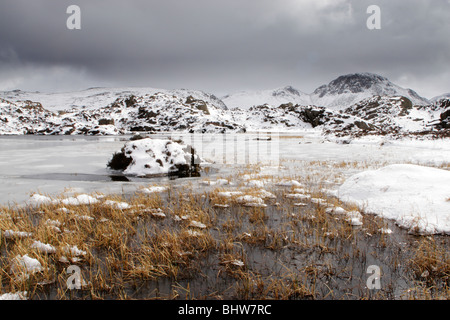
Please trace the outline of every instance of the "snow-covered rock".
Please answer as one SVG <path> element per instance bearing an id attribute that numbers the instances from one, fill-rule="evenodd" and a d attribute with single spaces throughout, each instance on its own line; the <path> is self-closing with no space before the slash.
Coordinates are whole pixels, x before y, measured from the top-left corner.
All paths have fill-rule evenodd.
<path id="1" fill-rule="evenodd" d="M 450 234 L 450 171 L 440 169 L 408 164 L 397 164 L 384 167 L 380 169 L 361 172 L 352 176 L 339 188 L 338 193 L 341 200 L 355 203 L 368 212 L 374 213 L 386 218 L 395 220 L 398 225 L 420 234 Z"/>
<path id="2" fill-rule="evenodd" d="M 121 151 L 115 154 L 108 164 L 108 167 L 115 170 L 122 170 L 125 174 L 138 176 L 165 175 L 169 174 L 189 176 L 192 175 L 198 175 L 201 161 L 200 157 L 195 154 L 195 150 L 189 146 L 179 142 L 166 139 L 157 139 L 146 138 L 127 142 L 121 150 Z"/>

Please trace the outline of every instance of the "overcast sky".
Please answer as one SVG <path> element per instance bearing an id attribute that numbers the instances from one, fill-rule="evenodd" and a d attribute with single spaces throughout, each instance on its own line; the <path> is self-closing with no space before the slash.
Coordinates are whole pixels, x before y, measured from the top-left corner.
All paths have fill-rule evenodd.
<path id="1" fill-rule="evenodd" d="M 50 92 L 78 90 L 96 86 L 145 86 L 168 89 L 175 88 L 199 89 L 219 95 L 244 90 L 270 89 L 291 85 L 307 93 L 341 75 L 356 72 L 373 72 L 387 77 L 396 84 L 416 90 L 420 95 L 430 98 L 450 91 L 450 0 L 382 0 L 378 1 L 352 0 L 122 0 L 69 0 L 0 0 L 0 90 L 17 89 Z M 65 11 L 71 3 L 81 7 L 81 30 L 68 30 L 65 23 L 69 16 Z M 370 30 L 365 26 L 368 18 L 367 7 L 374 4 L 381 8 L 381 30 Z"/>

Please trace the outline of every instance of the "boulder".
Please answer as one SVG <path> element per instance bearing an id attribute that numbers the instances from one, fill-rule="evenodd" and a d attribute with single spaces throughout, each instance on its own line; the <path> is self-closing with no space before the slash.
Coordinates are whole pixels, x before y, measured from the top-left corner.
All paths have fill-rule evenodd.
<path id="1" fill-rule="evenodd" d="M 196 99 L 191 96 L 188 96 L 185 102 L 188 105 L 202 111 L 205 115 L 210 115 L 207 105 L 205 101 Z"/>
<path id="2" fill-rule="evenodd" d="M 158 176 L 165 175 L 182 177 L 191 176 L 199 176 L 201 158 L 195 152 L 193 148 L 180 142 L 169 139 L 158 139 L 144 138 L 126 142 L 123 148 L 118 152 L 113 155 L 107 166 L 112 169 L 123 171 L 124 174 L 133 175 L 141 177 Z"/>
<path id="3" fill-rule="evenodd" d="M 114 119 L 109 119 L 103 118 L 98 121 L 98 125 L 113 125 L 115 124 Z"/>

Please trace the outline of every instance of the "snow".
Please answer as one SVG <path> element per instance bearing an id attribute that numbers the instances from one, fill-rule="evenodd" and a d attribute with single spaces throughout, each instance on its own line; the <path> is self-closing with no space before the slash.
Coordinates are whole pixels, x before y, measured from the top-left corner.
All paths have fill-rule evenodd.
<path id="1" fill-rule="evenodd" d="M 22 256 L 18 255 L 13 259 L 11 266 L 11 272 L 16 274 L 17 273 L 21 273 L 25 275 L 34 274 L 32 273 L 41 272 L 43 269 L 41 263 L 36 259 L 30 257 L 26 254 Z"/>
<path id="2" fill-rule="evenodd" d="M 99 202 L 99 200 L 93 197 L 86 194 L 82 194 L 75 197 L 71 197 L 64 199 L 63 198 L 60 202 L 64 204 L 65 205 L 75 205 L 73 206 L 82 205 L 86 205 L 95 204 Z"/>
<path id="3" fill-rule="evenodd" d="M 373 213 L 389 219 L 395 220 L 398 225 L 407 229 L 411 232 L 422 234 L 450 234 L 450 171 L 434 168 L 409 164 L 394 164 L 375 170 L 364 171 L 351 176 L 338 190 L 338 194 L 341 200 L 358 204 L 367 212 Z"/>
<path id="4" fill-rule="evenodd" d="M 82 256 L 83 256 L 87 254 L 87 252 L 79 249 L 76 245 L 74 246 L 67 245 L 62 249 L 67 253 L 75 257 Z"/>
<path id="5" fill-rule="evenodd" d="M 52 245 L 43 243 L 39 241 L 34 241 L 30 247 L 33 248 L 34 248 L 41 252 L 46 253 L 54 253 L 56 252 L 56 248 L 53 246 Z"/>
<path id="6" fill-rule="evenodd" d="M 149 211 L 151 214 L 153 216 L 157 218 L 165 218 L 166 216 L 166 214 L 159 208 L 155 209 L 149 209 Z"/>
<path id="7" fill-rule="evenodd" d="M 150 194 L 155 193 L 159 193 L 164 192 L 168 190 L 168 188 L 163 186 L 150 186 L 148 187 L 147 187 L 140 189 L 140 192 Z"/>
<path id="8" fill-rule="evenodd" d="M 94 218 L 90 216 L 86 215 L 75 215 L 74 217 L 75 219 L 83 221 L 83 220 L 86 221 L 90 221 L 94 220 Z"/>
<path id="9" fill-rule="evenodd" d="M 32 236 L 32 233 L 20 231 L 6 230 L 4 233 L 4 237 L 7 238 L 27 238 Z"/>
<path id="10" fill-rule="evenodd" d="M 10 293 L 1 294 L 0 296 L 0 300 L 27 300 L 26 295 L 27 297 L 27 292 L 25 291 L 22 292 Z"/>
<path id="11" fill-rule="evenodd" d="M 201 229 L 205 229 L 206 227 L 206 225 L 200 222 L 193 220 L 192 220 L 189 225 L 189 227 L 197 228 Z"/>
<path id="12" fill-rule="evenodd" d="M 294 193 L 290 194 L 286 194 L 285 197 L 291 199 L 304 200 L 308 200 L 312 197 L 309 195 L 307 195 L 299 193 Z"/>
<path id="13" fill-rule="evenodd" d="M 265 187 L 263 186 L 267 183 L 265 181 L 261 180 L 250 180 L 245 183 L 247 185 L 245 186 L 252 187 Z"/>
<path id="14" fill-rule="evenodd" d="M 257 195 L 262 198 L 265 199 L 274 199 L 277 197 L 274 194 L 264 189 L 261 189 L 257 191 Z"/>
<path id="15" fill-rule="evenodd" d="M 94 204 L 99 202 L 99 200 L 89 195 L 85 194 L 81 194 L 74 197 L 70 197 L 62 199 L 53 199 L 47 196 L 39 194 L 34 194 L 28 199 L 27 203 L 31 205 L 36 206 L 50 204 L 56 204 L 61 203 L 65 205 L 74 205 L 72 206 L 85 205 Z M 60 208 L 59 211 L 64 212 L 68 212 L 68 208 Z"/>
<path id="16" fill-rule="evenodd" d="M 217 195 L 220 197 L 230 198 L 236 196 L 242 195 L 244 193 L 241 191 L 221 191 L 220 193 L 219 191 Z"/>
<path id="17" fill-rule="evenodd" d="M 293 186 L 300 187 L 304 186 L 301 183 L 295 180 L 283 180 L 276 184 L 278 186 L 292 187 Z"/>
<path id="18" fill-rule="evenodd" d="M 130 205 L 128 203 L 124 202 L 119 202 L 111 200 L 108 200 L 104 202 L 104 205 L 113 207 L 114 208 L 121 210 L 124 210 L 130 208 Z"/>
<path id="19" fill-rule="evenodd" d="M 205 180 L 201 182 L 202 184 L 210 186 L 218 186 L 229 185 L 230 183 L 230 181 L 226 179 L 218 179 L 214 181 L 209 180 Z"/>
<path id="20" fill-rule="evenodd" d="M 50 197 L 38 194 L 33 194 L 28 201 L 29 204 L 37 206 L 48 204 L 51 204 L 53 201 Z"/>

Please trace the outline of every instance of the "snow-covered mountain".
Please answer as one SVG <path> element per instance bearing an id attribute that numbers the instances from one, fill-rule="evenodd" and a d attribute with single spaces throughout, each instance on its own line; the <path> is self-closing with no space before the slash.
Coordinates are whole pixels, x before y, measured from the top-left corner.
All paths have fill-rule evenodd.
<path id="1" fill-rule="evenodd" d="M 0 92 L 0 97 L 11 102 L 23 102 L 28 101 L 39 102 L 46 110 L 53 111 L 67 110 L 75 108 L 98 109 L 109 105 L 118 99 L 125 98 L 132 95 L 137 96 L 144 96 L 148 94 L 152 95 L 156 93 L 161 92 L 181 98 L 186 99 L 189 95 L 196 99 L 205 101 L 213 105 L 218 108 L 227 109 L 227 106 L 219 99 L 212 94 L 197 90 L 179 89 L 173 90 L 159 89 L 148 87 L 141 87 L 103 88 L 100 87 L 96 88 L 92 88 L 80 91 L 57 93 L 52 93 L 30 92 L 18 90 Z"/>
<path id="2" fill-rule="evenodd" d="M 222 97 L 222 100 L 230 109 L 235 108 L 248 109 L 252 107 L 267 104 L 277 107 L 282 104 L 290 103 L 302 105 L 311 105 L 311 100 L 309 94 L 304 93 L 290 86 L 285 87 L 272 90 L 248 91 L 242 91 Z"/>
<path id="3" fill-rule="evenodd" d="M 291 103 L 305 106 L 310 105 L 320 106 L 336 110 L 344 109 L 362 100 L 375 96 L 403 96 L 408 98 L 415 105 L 426 105 L 432 103 L 427 99 L 420 96 L 413 90 L 403 88 L 393 83 L 386 78 L 376 74 L 370 73 L 356 73 L 341 76 L 335 79 L 328 84 L 318 87 L 313 93 L 309 94 L 300 91 L 290 86 L 273 90 L 251 91 L 243 91 L 222 97 L 223 102 L 230 108 L 237 108 L 248 109 L 251 107 L 266 104 L 277 107 L 282 104 Z"/>
<path id="4" fill-rule="evenodd" d="M 450 99 L 450 93 L 447 93 L 440 95 L 432 98 L 431 101 L 432 103 L 433 101 L 433 103 L 443 99 Z"/>
<path id="5" fill-rule="evenodd" d="M 317 89 L 310 96 L 291 87 L 285 87 L 274 90 L 243 92 L 225 97 L 223 101 L 211 94 L 200 91 L 183 89 L 175 90 L 163 90 L 151 88 L 93 88 L 77 92 L 52 94 L 35 92 L 25 92 L 20 90 L 0 92 L 0 134 L 11 134 L 110 135 L 137 132 L 165 132 L 169 131 L 190 132 L 238 132 L 267 130 L 274 131 L 287 131 L 307 129 L 315 129 L 336 135 L 397 134 L 432 134 L 437 130 L 440 136 L 450 136 L 450 99 L 439 99 L 432 103 L 411 90 L 401 88 L 385 78 L 374 74 L 365 73 L 342 76 Z"/>
<path id="6" fill-rule="evenodd" d="M 311 99 L 314 105 L 323 106 L 334 109 L 345 109 L 362 100 L 375 96 L 403 96 L 409 99 L 415 105 L 425 105 L 430 104 L 429 100 L 420 96 L 413 90 L 403 88 L 393 83 L 386 78 L 382 76 L 370 73 L 356 73 L 341 76 L 332 81 L 328 84 L 320 86 L 311 95 Z"/>

